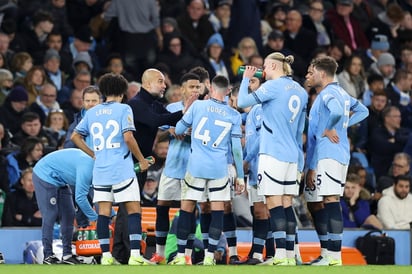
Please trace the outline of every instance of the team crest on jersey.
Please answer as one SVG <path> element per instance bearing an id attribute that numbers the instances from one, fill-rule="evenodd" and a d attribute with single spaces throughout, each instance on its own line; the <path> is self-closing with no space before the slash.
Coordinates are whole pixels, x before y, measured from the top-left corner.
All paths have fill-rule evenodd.
<path id="1" fill-rule="evenodd" d="M 49 201 L 51 205 L 56 205 L 57 202 L 55 197 L 52 197 L 52 199 L 51 197 Z"/>

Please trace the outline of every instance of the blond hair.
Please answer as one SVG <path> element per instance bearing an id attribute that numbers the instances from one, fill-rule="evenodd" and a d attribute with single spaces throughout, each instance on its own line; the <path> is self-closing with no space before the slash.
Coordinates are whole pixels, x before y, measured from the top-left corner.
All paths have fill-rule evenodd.
<path id="1" fill-rule="evenodd" d="M 282 63 L 282 68 L 285 75 L 292 75 L 292 70 L 291 65 L 294 61 L 294 56 L 291 55 L 285 56 L 281 53 L 279 52 L 275 52 L 270 54 L 266 57 L 268 59 L 277 61 Z"/>

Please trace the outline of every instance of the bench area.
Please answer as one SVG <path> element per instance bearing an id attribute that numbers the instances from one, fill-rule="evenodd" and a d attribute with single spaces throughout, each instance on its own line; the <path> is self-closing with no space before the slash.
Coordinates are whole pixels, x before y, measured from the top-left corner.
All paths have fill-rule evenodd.
<path id="1" fill-rule="evenodd" d="M 156 220 L 156 207 L 142 207 L 142 223 L 141 221 L 142 227 L 142 232 L 146 232 L 148 237 L 149 236 L 155 236 Z M 169 213 L 169 220 L 171 221 L 179 210 L 179 208 L 170 208 Z"/>

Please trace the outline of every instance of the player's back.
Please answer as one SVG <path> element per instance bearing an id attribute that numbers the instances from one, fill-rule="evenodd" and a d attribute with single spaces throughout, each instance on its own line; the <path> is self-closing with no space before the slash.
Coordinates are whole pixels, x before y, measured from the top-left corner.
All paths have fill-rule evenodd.
<path id="1" fill-rule="evenodd" d="M 318 160 L 329 158 L 334 159 L 343 164 L 348 164 L 350 159 L 349 142 L 347 134 L 348 126 L 350 115 L 350 107 L 358 102 L 336 83 L 331 83 L 323 90 L 318 94 L 319 99 L 318 114 L 319 115 L 318 124 L 316 130 L 316 151 Z M 333 143 L 326 137 L 322 136 L 329 121 L 330 111 L 327 106 L 330 100 L 337 100 L 341 109 L 340 117 L 334 128 L 339 136 L 339 143 Z"/>
<path id="2" fill-rule="evenodd" d="M 262 102 L 262 109 L 263 117 L 260 148 L 259 153 L 270 155 L 281 161 L 290 162 L 298 162 L 299 146 L 297 139 L 298 132 L 303 128 L 304 117 L 306 112 L 306 108 L 308 97 L 307 93 L 300 84 L 296 82 L 289 77 L 281 77 L 277 79 L 265 82 L 255 93 Z"/>
<path id="3" fill-rule="evenodd" d="M 84 131 L 88 131 L 93 140 L 93 149 L 95 153 L 95 162 L 93 174 L 93 184 L 100 185 L 109 185 L 116 184 L 126 179 L 134 177 L 132 154 L 129 150 L 127 145 L 124 141 L 123 133 L 127 131 L 134 130 L 133 115 L 131 108 L 128 105 L 115 102 L 109 102 L 98 105 L 89 110 L 86 114 L 85 118 L 79 123 L 78 127 L 80 135 Z"/>
<path id="4" fill-rule="evenodd" d="M 227 154 L 229 150 L 230 140 L 231 136 L 242 138 L 241 125 L 241 117 L 239 113 L 230 107 L 224 102 L 213 99 L 194 102 L 191 108 L 193 121 L 192 122 L 191 146 L 192 150 L 189 160 L 188 170 L 193 176 L 202 178 L 213 179 L 222 178 L 227 175 Z"/>
<path id="5" fill-rule="evenodd" d="M 163 173 L 167 176 L 171 178 L 176 178 L 183 179 L 186 172 L 187 165 L 190 152 L 190 136 L 184 136 L 186 137 L 182 140 L 174 138 L 171 139 L 169 145 L 165 166 Z M 169 104 L 166 108 L 169 112 L 173 113 L 174 112 L 183 110 L 184 106 L 182 102 L 180 101 L 173 103 Z M 170 126 L 166 126 L 163 128 L 170 128 Z"/>

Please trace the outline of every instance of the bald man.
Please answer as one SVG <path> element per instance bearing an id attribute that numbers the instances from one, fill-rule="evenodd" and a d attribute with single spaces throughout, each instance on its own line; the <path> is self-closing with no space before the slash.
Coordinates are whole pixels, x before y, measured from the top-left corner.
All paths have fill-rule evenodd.
<path id="1" fill-rule="evenodd" d="M 152 149 L 159 127 L 163 125 L 168 125 L 175 126 L 192 103 L 197 97 L 193 96 L 188 99 L 183 110 L 171 113 L 157 99 L 164 97 L 166 87 L 164 75 L 158 69 L 148 69 L 144 71 L 141 79 L 142 85 L 139 93 L 127 102 L 133 110 L 135 129 L 134 136 L 144 157 L 149 157 L 152 153 Z M 120 206 L 116 220 L 116 226 L 113 250 L 113 255 L 120 263 L 127 263 L 129 254 L 129 243 L 127 221 L 127 214 L 124 207 Z M 137 174 L 140 187 L 142 189 L 147 177 L 147 172 Z"/>

